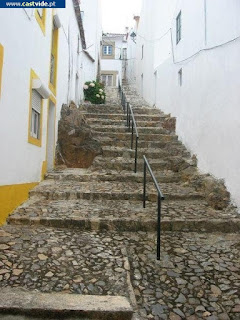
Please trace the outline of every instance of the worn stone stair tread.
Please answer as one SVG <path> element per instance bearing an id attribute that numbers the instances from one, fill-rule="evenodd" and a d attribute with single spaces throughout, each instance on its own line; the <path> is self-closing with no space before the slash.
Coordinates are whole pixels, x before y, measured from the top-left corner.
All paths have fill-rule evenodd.
<path id="1" fill-rule="evenodd" d="M 82 169 L 67 169 L 62 171 L 60 170 L 53 171 L 46 174 L 46 179 L 63 180 L 72 180 L 85 182 L 90 181 L 129 181 L 141 183 L 143 182 L 143 172 L 139 172 L 135 173 L 130 171 L 122 171 L 120 172 L 116 170 L 108 170 L 104 169 L 95 171 L 91 168 L 82 172 Z M 179 182 L 182 176 L 178 173 L 174 173 L 168 170 L 166 171 L 156 173 L 156 180 L 166 183 L 171 182 Z"/>
<path id="2" fill-rule="evenodd" d="M 121 120 L 125 120 L 126 122 L 126 115 L 125 115 L 121 113 L 105 113 L 107 114 L 99 113 L 91 113 L 83 112 L 84 116 L 88 119 L 88 118 L 93 119 L 102 119 Z M 150 115 L 136 114 L 135 117 L 136 121 L 140 120 L 143 121 L 160 121 L 167 118 L 167 116 L 159 115 Z"/>
<path id="3" fill-rule="evenodd" d="M 145 142 L 148 141 L 157 141 L 155 140 L 168 142 L 171 141 L 177 141 L 178 137 L 178 136 L 174 134 L 170 134 L 152 133 L 142 133 L 140 138 L 139 139 Z M 115 139 L 128 139 L 129 143 L 131 140 L 130 140 L 132 133 L 130 132 L 99 132 L 101 131 L 97 132 L 98 138 L 101 142 L 101 138 L 103 137 L 107 137 Z"/>
<path id="4" fill-rule="evenodd" d="M 43 293 L 32 291 L 28 292 L 28 291 L 16 289 L 2 288 L 0 298 L 0 313 L 5 312 L 13 312 L 23 314 L 39 315 L 64 316 L 71 315 L 88 317 L 90 319 L 131 319 L 133 312 L 132 308 L 129 302 L 125 297 L 119 296 L 107 296 L 85 295 L 57 293 Z"/>
<path id="5" fill-rule="evenodd" d="M 100 125 L 107 126 L 115 126 L 113 125 L 119 126 L 123 126 L 127 127 L 126 125 L 126 121 L 124 120 L 118 120 L 104 119 L 100 119 L 90 118 L 88 119 L 87 120 L 88 124 L 92 126 L 98 125 L 99 127 Z M 136 121 L 137 127 L 143 127 L 141 128 L 147 127 L 151 128 L 155 127 L 156 128 L 161 127 L 164 121 Z"/>
<path id="6" fill-rule="evenodd" d="M 15 210 L 15 211 L 8 219 L 8 223 L 25 224 L 39 224 L 58 227 L 75 227 L 84 230 L 115 230 L 136 231 L 145 230 L 152 231 L 156 230 L 157 218 L 157 207 L 156 203 L 147 202 L 145 210 L 140 201 L 123 201 L 99 200 L 95 200 L 90 202 L 85 200 L 50 200 L 40 201 L 37 199 L 31 199 Z M 237 212 L 225 211 L 218 211 L 208 207 L 204 201 L 195 200 L 191 201 L 184 200 L 180 201 L 162 201 L 162 226 L 163 230 L 174 230 L 189 231 L 202 230 L 209 231 L 216 230 L 224 232 L 236 232 L 240 226 L 240 218 Z M 228 224 L 226 229 L 226 220 Z"/>
<path id="7" fill-rule="evenodd" d="M 180 141 L 178 140 L 169 140 L 168 138 L 166 142 L 164 138 L 159 140 L 157 139 L 146 141 L 139 139 L 138 144 L 139 148 L 164 148 L 167 146 L 165 145 L 172 146 L 180 146 L 182 145 Z M 112 137 L 104 136 L 102 136 L 98 138 L 101 143 L 102 146 L 110 146 L 125 147 L 130 148 L 131 146 L 131 142 L 130 138 L 128 139 L 120 139 L 116 136 Z"/>
<path id="8" fill-rule="evenodd" d="M 116 164 L 121 163 L 135 164 L 132 158 L 128 158 L 120 156 L 115 158 L 106 156 L 99 156 L 95 158 L 93 165 L 94 165 L 95 162 L 114 163 Z M 170 158 L 165 156 L 163 159 L 159 158 L 153 158 L 150 160 L 149 161 L 151 166 L 158 165 L 158 164 L 161 165 L 168 164 L 168 160 L 172 160 L 179 159 L 178 155 L 174 156 L 175 155 L 171 156 L 171 159 Z M 142 157 L 138 159 L 137 163 L 139 164 L 143 164 L 143 159 Z M 181 160 L 190 161 L 189 157 L 182 157 Z M 157 155 L 157 153 L 154 154 Z"/>
<path id="9" fill-rule="evenodd" d="M 114 133 L 112 132 L 122 133 L 129 132 L 126 126 L 122 125 L 123 126 L 105 126 L 101 125 L 103 126 L 91 126 L 94 133 L 103 132 L 107 132 Z M 139 127 L 138 125 L 138 131 L 139 135 L 146 134 L 170 134 L 171 131 L 159 126 L 160 127 Z"/>
<path id="10" fill-rule="evenodd" d="M 124 114 L 123 108 L 120 106 L 113 107 L 111 106 L 108 107 L 104 106 L 90 106 L 85 108 L 84 107 L 84 112 L 89 113 L 103 113 L 101 114 L 110 113 L 117 113 Z M 147 108 L 143 107 L 139 107 L 133 106 L 133 110 L 135 114 L 154 115 L 165 117 L 167 117 L 167 115 L 164 115 L 159 109 Z"/>
<path id="11" fill-rule="evenodd" d="M 36 195 L 42 196 L 48 199 L 83 199 L 81 198 L 90 199 L 120 199 L 129 200 L 127 199 L 141 200 L 142 198 L 143 187 L 140 183 L 129 182 L 126 186 L 125 182 L 103 181 L 96 183 L 95 181 L 83 182 L 50 180 L 46 180 L 29 192 L 31 196 Z M 203 194 L 194 190 L 194 189 L 188 186 L 183 186 L 181 183 L 164 183 L 160 185 L 163 193 L 167 199 L 203 199 Z M 149 182 L 148 186 L 147 199 L 152 201 L 156 201 L 156 191 L 153 184 Z"/>
<path id="12" fill-rule="evenodd" d="M 158 148 L 160 149 L 152 148 L 138 148 L 138 158 L 140 161 L 144 154 L 145 155 L 150 159 L 155 157 L 159 157 L 160 160 L 162 156 L 174 156 L 181 155 L 184 157 L 189 157 L 190 159 L 190 154 L 183 146 L 179 145 L 173 146 L 170 149 L 166 144 L 165 148 Z M 119 157 L 123 155 L 128 155 L 132 157 L 133 159 L 135 156 L 135 150 L 130 148 L 124 147 L 119 147 L 103 146 L 102 148 L 103 152 L 103 156 L 110 155 L 113 157 Z"/>

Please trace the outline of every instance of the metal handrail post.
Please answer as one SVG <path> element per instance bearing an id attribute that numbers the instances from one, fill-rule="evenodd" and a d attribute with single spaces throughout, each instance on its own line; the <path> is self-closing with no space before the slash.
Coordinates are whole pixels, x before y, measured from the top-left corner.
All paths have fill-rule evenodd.
<path id="1" fill-rule="evenodd" d="M 127 102 L 127 125 L 128 127 L 128 123 L 129 113 L 129 102 Z"/>
<path id="2" fill-rule="evenodd" d="M 160 260 L 160 255 L 161 239 L 161 197 L 159 193 L 158 194 L 158 215 L 157 232 L 157 260 Z"/>
<path id="3" fill-rule="evenodd" d="M 160 260 L 160 256 L 161 240 L 161 201 L 164 200 L 164 197 L 161 191 L 158 183 L 153 173 L 149 163 L 145 155 L 143 156 L 144 164 L 144 177 L 143 196 L 143 208 L 147 207 L 146 206 L 146 170 L 148 169 L 149 172 L 151 176 L 157 190 L 158 196 L 157 204 L 158 206 L 157 228 L 157 260 Z"/>
<path id="4" fill-rule="evenodd" d="M 133 137 L 134 131 L 134 127 L 133 118 L 132 121 L 132 128 L 131 141 L 131 149 L 133 149 Z"/>
<path id="5" fill-rule="evenodd" d="M 130 126 L 131 128 L 131 123 L 132 113 L 130 111 L 130 104 L 129 106 L 129 114 L 128 123 L 128 127 L 129 133 L 131 131 Z M 132 120 L 133 122 L 133 119 Z"/>
<path id="6" fill-rule="evenodd" d="M 144 160 L 144 176 L 143 191 L 143 208 L 146 208 L 146 163 Z"/>
<path id="7" fill-rule="evenodd" d="M 137 165 L 138 151 L 138 138 L 140 137 L 136 136 L 136 140 L 135 153 L 135 171 L 134 169 L 135 173 L 137 173 Z"/>

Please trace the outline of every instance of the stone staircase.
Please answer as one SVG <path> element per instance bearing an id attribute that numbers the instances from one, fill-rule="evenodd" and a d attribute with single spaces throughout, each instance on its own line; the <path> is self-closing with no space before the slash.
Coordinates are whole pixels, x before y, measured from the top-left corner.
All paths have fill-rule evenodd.
<path id="1" fill-rule="evenodd" d="M 239 289 L 240 285 L 239 267 L 240 251 L 240 218 L 236 209 L 230 206 L 220 211 L 210 207 L 204 190 L 197 188 L 188 176 L 199 176 L 195 160 L 178 139 L 175 133 L 175 120 L 159 110 L 150 107 L 139 97 L 133 88 L 125 85 L 124 89 L 128 100 L 133 107 L 140 135 L 139 148 L 138 172 L 133 174 L 134 162 L 134 151 L 130 149 L 130 134 L 126 128 L 126 117 L 123 113 L 116 88 L 109 89 L 107 105 L 83 107 L 83 113 L 103 146 L 102 155 L 95 158 L 93 165 L 88 169 L 57 169 L 47 175 L 45 180 L 30 192 L 30 199 L 14 211 L 8 220 L 8 224 L 0 229 L 0 284 L 1 288 L 0 313 L 10 314 L 21 313 L 33 317 L 37 316 L 68 319 L 72 318 L 97 319 L 167 319 L 174 320 L 187 319 L 191 320 L 202 319 L 214 320 L 239 319 L 240 315 Z M 143 154 L 146 154 L 166 199 L 162 204 L 162 236 L 161 261 L 156 261 L 156 225 L 157 221 L 156 190 L 148 177 L 146 210 L 142 207 L 143 177 Z M 32 301 L 26 305 L 25 301 Z"/>

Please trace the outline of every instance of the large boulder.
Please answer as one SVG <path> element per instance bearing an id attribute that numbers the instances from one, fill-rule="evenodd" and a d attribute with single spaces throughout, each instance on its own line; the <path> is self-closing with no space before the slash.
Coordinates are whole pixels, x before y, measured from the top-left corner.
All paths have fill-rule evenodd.
<path id="1" fill-rule="evenodd" d="M 91 166 L 95 157 L 101 154 L 102 150 L 100 142 L 94 137 L 90 126 L 87 124 L 83 114 L 74 104 L 71 104 L 69 108 L 66 104 L 62 106 L 61 115 L 61 119 L 59 120 L 58 131 L 58 140 L 56 158 L 57 165 L 64 165 L 70 168 L 87 168 Z"/>

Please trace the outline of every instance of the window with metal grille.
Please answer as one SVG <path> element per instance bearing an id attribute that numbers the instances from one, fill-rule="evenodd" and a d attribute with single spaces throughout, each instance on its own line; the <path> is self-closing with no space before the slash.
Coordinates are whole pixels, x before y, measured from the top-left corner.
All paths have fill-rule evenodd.
<path id="1" fill-rule="evenodd" d="M 181 32 L 182 26 L 181 15 L 181 11 L 180 11 L 176 19 L 176 43 L 178 44 L 181 39 L 182 35 L 182 30 Z"/>
<path id="2" fill-rule="evenodd" d="M 112 46 L 106 46 L 108 45 L 104 46 L 103 47 L 103 54 L 106 55 L 112 55 L 113 51 L 113 50 Z"/>
<path id="3" fill-rule="evenodd" d="M 31 126 L 31 130 L 30 132 L 31 136 L 37 139 L 40 139 L 40 120 L 41 114 L 42 98 L 39 93 L 35 90 L 33 88 L 32 93 L 32 107 Z"/>

